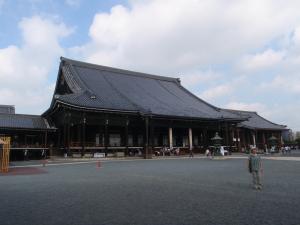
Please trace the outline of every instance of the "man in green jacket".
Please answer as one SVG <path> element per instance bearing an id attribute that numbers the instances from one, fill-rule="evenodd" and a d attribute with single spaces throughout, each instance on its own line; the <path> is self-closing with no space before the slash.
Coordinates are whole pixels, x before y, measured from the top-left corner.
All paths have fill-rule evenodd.
<path id="1" fill-rule="evenodd" d="M 262 170 L 262 166 L 261 157 L 257 155 L 257 148 L 253 148 L 252 151 L 252 153 L 249 158 L 249 172 L 252 173 L 253 183 L 254 190 L 255 189 L 261 190 L 262 189 L 261 178 Z"/>

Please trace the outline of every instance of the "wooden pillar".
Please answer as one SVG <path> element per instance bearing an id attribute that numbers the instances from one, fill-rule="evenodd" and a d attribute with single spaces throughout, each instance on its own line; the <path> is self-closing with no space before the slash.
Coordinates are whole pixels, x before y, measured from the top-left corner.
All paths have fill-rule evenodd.
<path id="1" fill-rule="evenodd" d="M 251 144 L 252 134 L 250 130 L 247 130 L 247 145 L 252 145 Z M 249 146 L 247 146 L 247 147 L 248 147 Z"/>
<path id="2" fill-rule="evenodd" d="M 238 151 L 241 151 L 241 144 L 240 133 L 240 129 L 237 129 L 237 141 L 238 145 L 237 148 L 238 146 Z"/>
<path id="3" fill-rule="evenodd" d="M 202 136 L 203 140 L 202 138 L 203 144 L 203 145 L 206 149 L 208 145 L 208 142 L 207 137 L 208 139 L 207 135 L 208 137 L 207 133 L 207 129 L 204 129 L 202 133 Z"/>
<path id="4" fill-rule="evenodd" d="M 64 120 L 63 129 L 63 144 L 64 154 L 67 153 L 67 125 L 66 120 Z"/>
<path id="5" fill-rule="evenodd" d="M 256 137 L 255 132 L 256 131 L 252 132 L 253 144 L 255 147 L 256 145 Z"/>
<path id="6" fill-rule="evenodd" d="M 245 130 L 243 127 L 242 129 L 243 143 L 243 147 L 246 147 L 246 139 Z"/>
<path id="7" fill-rule="evenodd" d="M 56 146 L 58 151 L 56 152 L 60 152 L 61 142 L 61 129 L 58 129 L 56 134 L 57 136 L 56 135 L 57 141 L 57 146 Z"/>
<path id="8" fill-rule="evenodd" d="M 150 137 L 149 141 L 150 139 L 149 144 L 149 158 L 152 158 L 152 156 L 154 148 L 154 130 L 155 128 L 153 119 L 151 119 L 149 123 L 149 139 Z"/>
<path id="9" fill-rule="evenodd" d="M 169 131 L 168 129 L 169 133 L 169 148 L 172 149 L 173 147 L 173 131 L 172 127 L 169 127 Z"/>
<path id="10" fill-rule="evenodd" d="M 81 120 L 80 124 L 77 125 L 77 140 L 78 144 L 82 145 L 82 122 Z"/>
<path id="11" fill-rule="evenodd" d="M 235 145 L 236 150 L 238 148 L 238 144 L 237 135 L 235 133 L 236 130 L 233 126 L 231 130 L 230 143 L 230 145 L 231 147 L 234 143 Z M 234 141 L 235 139 L 235 143 Z"/>
<path id="12" fill-rule="evenodd" d="M 44 148 L 47 148 L 47 131 L 45 131 L 44 138 Z"/>
<path id="13" fill-rule="evenodd" d="M 125 155 L 128 155 L 128 130 L 129 122 L 128 118 L 126 118 L 125 131 L 125 147 L 126 147 L 125 151 Z"/>
<path id="14" fill-rule="evenodd" d="M 193 137 L 192 134 L 193 136 L 192 132 L 192 128 L 189 128 L 189 149 L 192 150 L 193 148 Z"/>
<path id="15" fill-rule="evenodd" d="M 70 152 L 70 121 L 68 120 L 70 120 L 68 115 L 67 129 L 67 152 L 69 156 Z"/>
<path id="16" fill-rule="evenodd" d="M 105 123 L 105 127 L 104 140 L 105 154 L 107 155 L 108 148 L 109 142 L 108 128 L 109 122 L 108 118 L 106 116 Z"/>
<path id="17" fill-rule="evenodd" d="M 229 139 L 229 129 L 227 121 L 225 124 L 225 143 L 226 141 L 225 145 L 227 146 L 230 146 Z"/>
<path id="18" fill-rule="evenodd" d="M 86 138 L 86 119 L 85 112 L 82 116 L 81 132 L 81 154 L 83 157 L 85 152 Z"/>
<path id="19" fill-rule="evenodd" d="M 145 137 L 144 141 L 145 157 L 144 155 L 145 159 L 149 158 L 149 118 L 147 117 L 145 117 Z"/>

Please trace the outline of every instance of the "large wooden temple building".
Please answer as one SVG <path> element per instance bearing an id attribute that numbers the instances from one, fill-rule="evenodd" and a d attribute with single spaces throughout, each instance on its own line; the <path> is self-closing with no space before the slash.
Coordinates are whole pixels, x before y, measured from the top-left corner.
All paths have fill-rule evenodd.
<path id="1" fill-rule="evenodd" d="M 123 70 L 61 58 L 55 90 L 49 109 L 40 116 L 15 114 L 11 106 L 0 107 L 0 135 L 8 135 L 12 137 L 13 147 L 20 149 L 39 148 L 44 148 L 48 150 L 48 154 L 67 155 L 75 157 L 91 157 L 95 155 L 102 156 L 121 156 L 140 155 L 150 159 L 153 154 L 163 148 L 175 149 L 180 148 L 182 155 L 191 149 L 195 152 L 201 152 L 213 144 L 211 140 L 217 131 L 222 138 L 222 145 L 231 147 L 233 151 L 238 151 L 251 145 L 255 145 L 262 148 L 268 143 L 267 139 L 274 135 L 282 144 L 281 133 L 287 127 L 275 124 L 261 117 L 255 112 L 238 111 L 218 108 L 200 99 L 182 86 L 179 79 Z"/>

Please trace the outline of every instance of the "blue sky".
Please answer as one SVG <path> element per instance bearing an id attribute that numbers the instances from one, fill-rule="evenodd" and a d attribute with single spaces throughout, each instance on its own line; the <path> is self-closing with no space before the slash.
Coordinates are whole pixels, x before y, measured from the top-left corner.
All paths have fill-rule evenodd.
<path id="1" fill-rule="evenodd" d="M 294 130 L 300 130 L 300 120 L 298 116 L 300 109 L 300 18 L 298 1 L 264 1 L 254 0 L 250 1 L 194 0 L 152 0 L 119 1 L 47 0 L 0 0 L 0 104 L 14 104 L 18 113 L 39 114 L 46 110 L 50 103 L 56 79 L 60 55 L 93 63 L 168 76 L 180 77 L 183 85 L 205 100 L 219 107 L 256 111 L 273 122 L 287 125 Z"/>

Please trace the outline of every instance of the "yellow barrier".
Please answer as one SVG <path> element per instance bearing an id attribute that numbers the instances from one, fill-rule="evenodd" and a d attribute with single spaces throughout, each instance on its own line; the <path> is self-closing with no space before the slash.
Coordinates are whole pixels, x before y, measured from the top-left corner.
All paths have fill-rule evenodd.
<path id="1" fill-rule="evenodd" d="M 3 146 L 1 147 L 0 148 L 0 172 L 8 172 L 9 165 L 10 147 L 10 137 L 1 137 L 0 140 L 0 146 Z"/>

